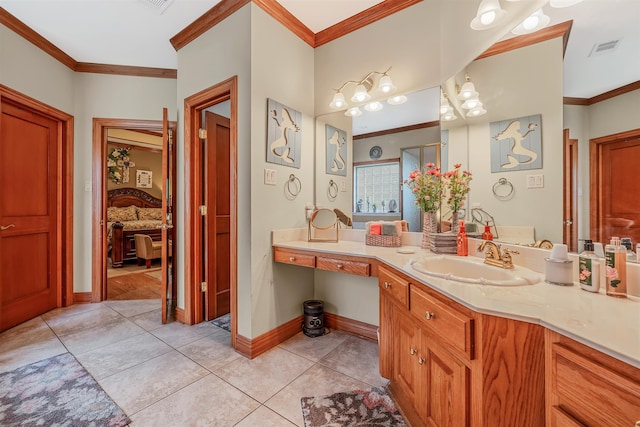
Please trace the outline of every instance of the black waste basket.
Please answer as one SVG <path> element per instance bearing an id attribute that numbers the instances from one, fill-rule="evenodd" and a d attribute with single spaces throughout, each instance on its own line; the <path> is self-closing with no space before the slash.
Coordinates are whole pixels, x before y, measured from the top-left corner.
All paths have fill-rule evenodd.
<path id="1" fill-rule="evenodd" d="M 303 303 L 304 314 L 303 329 L 304 334 L 310 337 L 315 337 L 325 335 L 324 318 L 324 303 L 320 300 L 308 300 Z"/>

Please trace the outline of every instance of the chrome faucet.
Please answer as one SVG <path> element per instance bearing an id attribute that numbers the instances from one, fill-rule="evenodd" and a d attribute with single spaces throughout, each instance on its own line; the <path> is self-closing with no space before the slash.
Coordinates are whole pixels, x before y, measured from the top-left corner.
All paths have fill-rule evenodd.
<path id="1" fill-rule="evenodd" d="M 513 269 L 514 267 L 511 254 L 519 254 L 519 252 L 508 248 L 501 250 L 501 246 L 492 241 L 483 241 L 478 247 L 478 251 L 485 252 L 485 258 L 484 263 L 506 269 Z"/>

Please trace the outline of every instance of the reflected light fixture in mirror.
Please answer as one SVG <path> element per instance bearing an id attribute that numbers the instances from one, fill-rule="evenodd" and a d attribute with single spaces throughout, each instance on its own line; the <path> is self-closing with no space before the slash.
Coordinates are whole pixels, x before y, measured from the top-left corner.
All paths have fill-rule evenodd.
<path id="1" fill-rule="evenodd" d="M 392 97 L 387 100 L 387 103 L 391 105 L 400 105 L 406 102 L 408 98 L 404 95 L 397 95 Z"/>
<path id="2" fill-rule="evenodd" d="M 465 75 L 465 82 L 459 90 L 456 98 L 464 103 L 460 106 L 467 111 L 466 116 L 471 117 L 475 117 L 480 116 L 486 113 L 486 111 L 483 107 L 483 103 L 479 100 L 479 94 L 476 90 L 474 85 L 472 82 L 467 72 Z"/>
<path id="3" fill-rule="evenodd" d="M 470 23 L 470 27 L 475 30 L 483 30 L 491 28 L 498 24 L 505 15 L 506 11 L 502 9 L 499 0 L 482 0 L 478 8 L 476 16 Z"/>
<path id="4" fill-rule="evenodd" d="M 457 119 L 454 108 L 452 106 L 446 94 L 441 90 L 441 94 L 440 115 L 440 119 L 443 121 L 452 121 Z"/>
<path id="5" fill-rule="evenodd" d="M 512 32 L 517 35 L 523 35 L 532 33 L 537 31 L 547 26 L 550 21 L 550 17 L 543 13 L 542 9 L 537 9 L 533 14 L 528 17 L 520 24 L 513 29 Z"/>
<path id="6" fill-rule="evenodd" d="M 352 107 L 345 111 L 345 116 L 354 117 L 360 116 L 362 113 L 362 112 L 359 107 Z"/>
<path id="7" fill-rule="evenodd" d="M 364 106 L 365 110 L 371 112 L 376 112 L 382 110 L 383 106 L 383 104 L 382 103 L 378 101 L 374 101 L 374 102 L 369 103 Z"/>

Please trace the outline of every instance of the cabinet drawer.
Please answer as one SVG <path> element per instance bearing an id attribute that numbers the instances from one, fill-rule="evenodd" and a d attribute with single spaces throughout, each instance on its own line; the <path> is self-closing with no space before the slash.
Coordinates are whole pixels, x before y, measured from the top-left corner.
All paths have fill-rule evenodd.
<path id="1" fill-rule="evenodd" d="M 576 420 L 557 406 L 553 406 L 551 409 L 551 427 L 585 427 L 584 425 Z"/>
<path id="2" fill-rule="evenodd" d="M 276 248 L 274 254 L 274 258 L 275 262 L 285 263 L 290 264 L 308 267 L 315 267 L 315 255 L 303 254 L 304 253 L 286 251 Z"/>
<path id="3" fill-rule="evenodd" d="M 551 388 L 557 400 L 557 405 L 568 415 L 575 419 L 579 425 L 632 426 L 640 419 L 640 383 L 637 376 L 625 375 L 609 368 L 599 360 L 577 353 L 572 349 L 556 343 L 552 345 L 551 361 Z"/>
<path id="4" fill-rule="evenodd" d="M 410 312 L 418 318 L 430 333 L 437 336 L 450 345 L 466 354 L 470 360 L 474 358 L 473 350 L 474 346 L 474 319 L 469 315 L 463 313 L 415 286 L 416 285 L 410 285 Z"/>
<path id="5" fill-rule="evenodd" d="M 316 260 L 316 268 L 324 270 L 345 273 L 363 276 L 370 276 L 370 271 L 371 267 L 370 263 L 354 261 L 349 261 L 335 258 L 323 257 L 318 256 Z"/>
<path id="6" fill-rule="evenodd" d="M 379 267 L 379 285 L 381 294 L 387 295 L 406 308 L 408 308 L 409 283 L 403 279 L 387 270 Z"/>

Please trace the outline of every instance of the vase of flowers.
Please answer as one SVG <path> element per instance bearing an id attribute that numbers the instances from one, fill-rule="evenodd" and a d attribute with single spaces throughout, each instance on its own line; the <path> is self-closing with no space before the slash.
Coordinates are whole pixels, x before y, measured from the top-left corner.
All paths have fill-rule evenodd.
<path id="1" fill-rule="evenodd" d="M 445 191 L 447 195 L 447 205 L 450 209 L 452 213 L 451 227 L 451 231 L 456 234 L 459 232 L 459 213 L 464 204 L 465 199 L 470 190 L 469 184 L 472 179 L 472 175 L 471 172 L 465 170 L 461 171 L 461 164 L 459 163 L 454 164 L 454 169 L 443 174 Z"/>
<path id="2" fill-rule="evenodd" d="M 439 167 L 432 163 L 426 163 L 423 171 L 416 169 L 409 174 L 409 179 L 405 180 L 404 184 L 410 188 L 415 197 L 415 203 L 424 212 L 422 248 L 429 248 L 430 235 L 437 232 L 437 212 L 440 206 L 444 191 L 444 185 L 443 176 Z"/>

